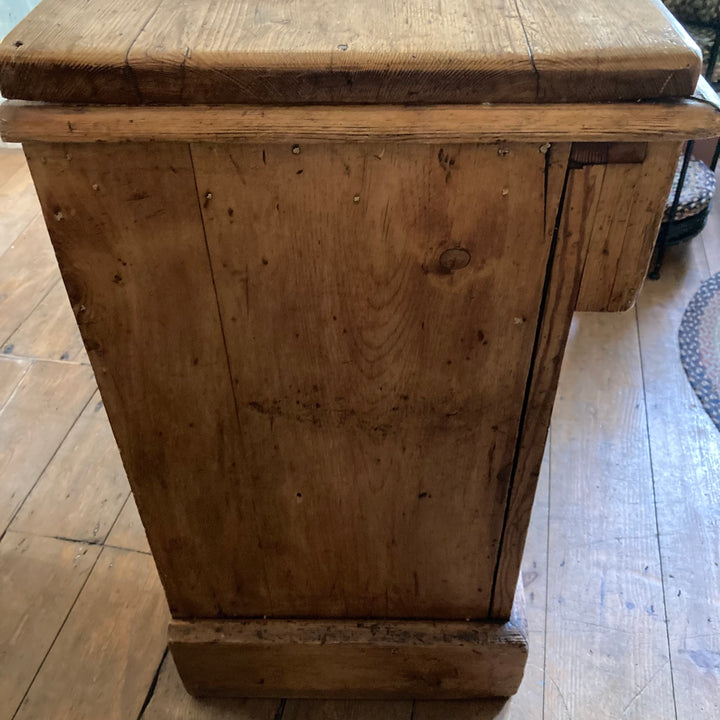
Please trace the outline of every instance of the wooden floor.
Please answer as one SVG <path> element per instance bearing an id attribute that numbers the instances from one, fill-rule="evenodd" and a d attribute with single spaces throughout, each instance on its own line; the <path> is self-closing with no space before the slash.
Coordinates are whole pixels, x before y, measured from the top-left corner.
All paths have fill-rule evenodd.
<path id="1" fill-rule="evenodd" d="M 576 318 L 566 357 L 524 563 L 530 637 L 530 658 L 521 690 L 510 702 L 462 703 L 259 701 L 198 702 L 185 695 L 165 646 L 167 608 L 95 384 L 65 296 L 23 157 L 16 149 L 0 148 L 0 533 L 0 720 L 171 720 L 315 720 L 557 719 L 562 720 L 694 720 L 720 717 L 720 435 L 699 405 L 679 364 L 676 333 L 683 309 L 702 280 L 720 269 L 720 203 L 703 236 L 669 254 L 660 282 L 649 282 L 635 310 L 619 315 L 585 314 Z"/>

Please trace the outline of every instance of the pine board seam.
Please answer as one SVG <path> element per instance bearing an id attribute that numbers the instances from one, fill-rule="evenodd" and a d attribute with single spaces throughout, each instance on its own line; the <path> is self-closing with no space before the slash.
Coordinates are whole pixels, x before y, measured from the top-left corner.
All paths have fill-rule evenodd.
<path id="1" fill-rule="evenodd" d="M 22 374 L 15 385 L 4 404 L 0 405 L 0 415 L 10 403 L 16 395 L 19 388 L 23 380 L 34 363 L 34 359 L 30 359 L 30 361 Z M 2 537 L 0 535 L 0 540 Z"/>
<path id="2" fill-rule="evenodd" d="M 195 189 L 199 216 L 203 233 L 203 237 L 213 289 L 220 330 L 222 338 L 223 347 L 232 395 L 237 431 L 241 431 L 242 424 L 228 347 L 226 331 L 223 321 L 219 294 L 217 288 L 215 272 L 212 260 L 205 223 L 205 219 L 202 209 L 202 202 L 197 180 L 197 175 L 194 161 L 192 144 L 188 143 L 188 150 Z M 266 588 L 271 610 L 273 606 L 271 591 L 266 566 L 263 559 L 262 565 L 264 581 Z M 259 528 L 256 527 L 256 531 L 259 537 Z"/>
<path id="3" fill-rule="evenodd" d="M 536 65 L 528 32 L 519 7 L 518 0 L 513 0 L 519 22 L 521 26 L 527 47 L 530 64 L 531 64 L 535 79 L 535 94 L 536 102 L 540 95 L 540 74 Z"/>
<path id="4" fill-rule="evenodd" d="M 13 718 L 15 717 L 22 706 L 36 679 L 47 659 L 57 639 L 62 631 L 76 604 L 96 566 L 102 554 L 102 550 L 100 550 L 84 580 L 80 586 L 76 595 L 54 637 L 36 670 L 31 681 L 25 691 L 19 703 L 13 712 Z M 0 538 L 1 541 L 6 533 L 4 532 Z M 81 543 L 85 545 L 91 543 Z"/>
<path id="5" fill-rule="evenodd" d="M 46 292 L 44 292 L 37 302 L 33 305 L 29 312 L 19 322 L 10 333 L 9 335 L 2 340 L 1 345 L 5 346 L 12 337 L 30 317 L 55 287 L 59 279 L 56 283 L 52 283 Z M 0 262 L 2 262 L 2 258 L 0 256 Z M 5 354 L 12 354 L 10 353 L 2 353 Z"/>
<path id="6" fill-rule="evenodd" d="M 493 617 L 495 609 L 495 600 L 496 588 L 501 561 L 513 490 L 518 467 L 528 406 L 532 387 L 547 301 L 550 289 L 554 262 L 559 239 L 560 228 L 570 170 L 569 162 L 566 167 L 562 190 L 558 204 L 552 239 L 548 255 L 543 286 L 537 318 L 535 333 L 530 365 L 524 393 L 508 488 L 502 528 L 500 536 L 493 575 L 493 581 L 489 606 L 489 616 Z M 546 153 L 546 161 L 545 182 L 547 182 L 550 165 L 549 158 Z"/>
<path id="7" fill-rule="evenodd" d="M 138 715 L 137 720 L 142 720 L 143 715 L 150 703 L 154 695 L 158 682 L 161 670 L 169 652 L 169 646 L 166 645 L 165 649 L 159 662 L 154 674 L 146 695 Z"/>
<path id="8" fill-rule="evenodd" d="M 70 425 L 46 463 L 38 474 L 28 491 L 8 521 L 7 526 L 0 536 L 0 542 L 11 526 L 29 496 L 37 485 L 40 480 L 57 454 L 60 448 L 66 440 L 75 426 L 79 418 L 93 399 L 92 395 L 81 408 L 75 419 Z M 63 538 L 55 538 L 62 540 L 68 540 L 74 542 L 85 542 L 83 541 L 74 540 Z M 17 392 L 17 386 L 13 393 L 13 396 Z M 85 544 L 94 544 L 86 542 Z M 36 363 L 33 360 L 32 364 Z"/>
<path id="9" fill-rule="evenodd" d="M 657 506 L 657 495 L 650 430 L 649 414 L 645 378 L 645 366 L 643 358 L 643 349 L 637 307 L 634 307 L 636 334 L 637 332 L 639 362 L 642 385 L 642 392 L 645 415 L 645 426 L 650 474 L 651 478 L 653 503 L 653 515 L 655 523 L 655 530 L 660 576 L 667 645 L 673 705 L 675 717 L 678 718 L 677 700 L 675 686 L 675 678 L 673 666 L 673 649 L 670 636 L 670 626 L 667 605 L 665 574 L 663 564 L 663 555 L 660 538 L 660 529 Z"/>
<path id="10" fill-rule="evenodd" d="M 153 10 L 143 23 L 139 30 L 130 43 L 126 51 L 124 59 L 124 66 L 131 83 L 139 104 L 143 104 L 143 99 L 136 73 L 129 60 L 132 49 L 135 45 L 142 34 L 155 15 L 162 4 L 162 0 L 158 0 Z"/>

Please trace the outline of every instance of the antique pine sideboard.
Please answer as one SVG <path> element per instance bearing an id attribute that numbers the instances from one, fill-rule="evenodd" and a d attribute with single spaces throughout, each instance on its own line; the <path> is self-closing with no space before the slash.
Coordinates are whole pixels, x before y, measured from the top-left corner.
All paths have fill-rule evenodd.
<path id="1" fill-rule="evenodd" d="M 101 390 L 172 613 L 169 644 L 188 691 L 203 695 L 455 698 L 513 694 L 521 680 L 526 656 L 519 567 L 565 342 L 574 310 L 621 311 L 631 306 L 643 280 L 683 139 L 720 133 L 710 91 L 694 98 L 700 65 L 698 50 L 655 0 L 332 0 L 44 0 L 0 45 L 3 138 L 23 144 L 69 296 Z"/>

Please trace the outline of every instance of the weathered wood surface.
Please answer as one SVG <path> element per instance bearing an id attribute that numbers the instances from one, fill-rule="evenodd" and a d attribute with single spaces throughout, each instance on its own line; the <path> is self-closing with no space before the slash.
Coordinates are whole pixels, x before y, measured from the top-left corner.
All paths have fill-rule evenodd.
<path id="1" fill-rule="evenodd" d="M 720 132 L 720 113 L 714 105 L 693 98 L 663 103 L 637 103 L 517 105 L 435 105 L 423 107 L 382 105 L 348 106 L 301 106 L 293 107 L 248 105 L 137 107 L 68 106 L 9 100 L 0 106 L 0 134 L 6 141 L 88 142 L 153 141 L 244 142 L 294 143 L 299 142 L 418 143 L 520 141 L 527 142 L 664 141 L 717 136 Z"/>
<path id="2" fill-rule="evenodd" d="M 123 104 L 257 102 L 261 103 L 336 102 L 511 102 L 590 101 L 687 96 L 693 93 L 700 70 L 699 52 L 672 17 L 652 0 L 630 0 L 624 3 L 556 0 L 517 3 L 513 0 L 446 0 L 442 5 L 428 0 L 356 2 L 352 0 L 293 0 L 280 4 L 259 0 L 247 1 L 97 0 L 89 8 L 78 0 L 44 0 L 0 45 L 0 88 L 6 97 L 48 101 Z"/>
<path id="3" fill-rule="evenodd" d="M 577 302 L 577 311 L 624 311 L 632 306 L 644 282 L 652 250 L 654 246 L 680 152 L 680 145 L 674 142 L 648 143 L 646 161 L 641 164 L 610 164 L 604 167 L 598 205 L 586 220 L 585 226 L 590 232 L 587 259 Z"/>
<path id="4" fill-rule="evenodd" d="M 221 612 L 228 596 L 236 596 L 239 578 L 207 557 L 227 557 L 227 548 L 245 548 L 238 564 L 251 568 L 243 581 L 263 587 L 261 550 L 248 538 L 246 520 L 253 513 L 246 494 L 237 491 L 238 465 L 246 455 L 238 425 L 188 145 L 136 146 L 106 148 L 25 146 L 70 297 L 140 510 L 145 516 L 150 542 L 174 612 L 186 616 L 206 616 Z"/>
<path id="5" fill-rule="evenodd" d="M 0 415 L 0 474 L 3 480 L 0 486 L 0 533 L 4 531 L 36 482 L 93 393 L 94 383 L 90 368 L 78 365 L 64 365 L 48 362 L 36 362 L 23 377 Z M 27 424 L 27 417 L 39 417 L 37 424 L 31 428 Z"/>
<path id="6" fill-rule="evenodd" d="M 0 542 L 0 591 L 0 678 L 0 719 L 8 720 L 12 719 L 90 573 L 101 549 L 83 544 L 11 532 L 7 532 Z"/>
<path id="7" fill-rule="evenodd" d="M 651 718 L 675 718 L 667 638 L 651 466 L 635 313 L 616 315 L 578 314 L 568 346 L 552 420 L 551 465 L 553 475 L 549 519 L 550 524 L 547 613 L 545 700 L 545 716 L 565 720 L 576 718 L 644 720 Z"/>
<path id="8" fill-rule="evenodd" d="M 522 678 L 527 652 L 525 632 L 516 625 L 486 622 L 368 621 L 341 620 L 330 621 L 270 620 L 239 621 L 200 620 L 170 622 L 169 643 L 175 662 L 188 690 L 197 695 L 256 697 L 290 697 L 416 699 L 468 698 L 508 696 L 516 691 Z"/>
<path id="9" fill-rule="evenodd" d="M 61 629 L 21 705 L 15 716 L 16 720 L 96 720 L 100 718 L 123 720 L 137 718 L 163 656 L 166 644 L 167 607 L 152 559 L 147 555 L 104 547 L 89 578 Z"/>
<path id="10" fill-rule="evenodd" d="M 177 616 L 404 617 L 486 617 L 506 496 L 549 246 L 543 227 L 545 148 L 527 146 L 311 146 L 195 146 L 192 151 L 198 192 L 187 146 L 27 147 L 63 273 L 174 612 Z M 450 269 L 467 255 L 472 259 L 466 268 Z M 228 546 L 242 549 L 236 558 L 227 555 Z"/>
<path id="11" fill-rule="evenodd" d="M 295 154 L 289 146 L 192 146 L 206 231 L 240 421 L 252 449 L 245 459 L 245 471 L 256 489 L 255 520 L 261 544 L 276 551 L 264 561 L 269 596 L 234 604 L 238 615 L 459 618 L 486 617 L 503 512 L 501 498 L 509 478 L 549 245 L 542 233 L 545 157 L 537 146 L 301 146 Z M 450 270 L 453 252 L 468 266 Z"/>
<path id="12" fill-rule="evenodd" d="M 11 529 L 22 532 L 96 543 L 104 541 L 130 492 L 117 449 L 99 394 L 96 391 L 45 469 L 14 520 Z"/>

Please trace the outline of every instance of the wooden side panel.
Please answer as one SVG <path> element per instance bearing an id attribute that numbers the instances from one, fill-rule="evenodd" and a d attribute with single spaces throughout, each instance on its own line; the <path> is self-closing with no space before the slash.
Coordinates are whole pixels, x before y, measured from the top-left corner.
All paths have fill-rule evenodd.
<path id="1" fill-rule="evenodd" d="M 550 236 L 557 234 L 551 273 L 548 277 L 542 318 L 531 371 L 532 375 L 525 409 L 522 436 L 518 449 L 516 467 L 508 501 L 508 506 L 494 587 L 491 616 L 504 618 L 511 610 L 528 527 L 563 355 L 587 254 L 587 248 L 601 193 L 606 166 L 596 165 L 569 171 L 565 177 L 569 147 L 555 147 L 555 162 L 549 166 L 548 201 L 551 208 L 558 208 L 561 213 L 556 231 L 557 214 L 548 213 L 545 232 Z"/>
<path id="2" fill-rule="evenodd" d="M 147 523 L 149 539 L 174 614 L 181 616 L 210 616 L 226 612 L 228 599 L 240 594 L 259 608 L 268 600 L 256 534 L 252 534 L 250 499 L 237 488 L 244 453 L 233 402 L 229 373 L 187 145 L 29 146 L 25 148 L 69 296 L 85 342 L 139 508 Z"/>
<path id="3" fill-rule="evenodd" d="M 529 362 L 532 351 L 549 243 L 543 231 L 545 156 L 536 145 L 388 146 L 367 144 L 294 146 L 289 145 L 196 145 L 193 154 L 241 426 L 249 440 L 236 491 L 252 497 L 258 539 L 265 553 L 269 601 L 239 596 L 230 606 L 238 616 L 344 617 L 486 617 Z"/>
<path id="4" fill-rule="evenodd" d="M 646 159 L 642 164 L 611 164 L 606 167 L 602 190 L 592 230 L 588 254 L 577 304 L 577 311 L 624 311 L 632 306 L 645 278 L 680 150 L 679 144 L 675 142 L 649 143 Z"/>
<path id="5" fill-rule="evenodd" d="M 413 699 L 506 697 L 514 693 L 520 684 L 527 655 L 525 634 L 511 623 L 399 621 L 386 622 L 269 620 L 241 621 L 171 621 L 169 641 L 178 670 L 189 693 L 202 696 Z"/>

